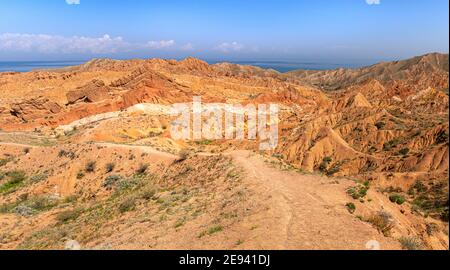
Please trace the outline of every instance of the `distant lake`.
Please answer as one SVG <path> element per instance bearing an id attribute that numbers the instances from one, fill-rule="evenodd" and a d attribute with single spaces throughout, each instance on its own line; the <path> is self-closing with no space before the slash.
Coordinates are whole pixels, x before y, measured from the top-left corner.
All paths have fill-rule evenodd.
<path id="1" fill-rule="evenodd" d="M 354 68 L 358 67 L 357 65 L 337 64 L 320 63 L 298 62 L 270 61 L 233 61 L 234 64 L 257 66 L 266 69 L 273 69 L 282 72 L 287 72 L 300 69 L 307 70 L 327 70 L 336 69 L 341 67 L 348 68 Z M 61 68 L 69 66 L 74 66 L 83 64 L 87 61 L 43 61 L 13 62 L 15 61 L 4 62 L 0 61 L 0 72 L 10 71 L 21 72 L 25 72 L 34 70 L 49 69 Z M 210 64 L 218 63 L 223 61 L 210 61 Z"/>
<path id="2" fill-rule="evenodd" d="M 85 61 L 35 61 L 21 62 L 23 61 L 13 62 L 14 61 L 4 62 L 0 61 L 0 72 L 11 71 L 21 72 L 25 72 L 40 69 L 46 69 L 61 68 L 69 66 L 74 66 L 79 65 L 85 63 Z"/>
<path id="3" fill-rule="evenodd" d="M 243 65 L 247 65 L 260 67 L 266 69 L 273 69 L 282 73 L 300 69 L 303 70 L 331 70 L 339 68 L 354 68 L 358 67 L 357 65 L 343 64 L 320 63 L 306 62 L 295 62 L 273 61 L 237 61 L 233 63 Z"/>

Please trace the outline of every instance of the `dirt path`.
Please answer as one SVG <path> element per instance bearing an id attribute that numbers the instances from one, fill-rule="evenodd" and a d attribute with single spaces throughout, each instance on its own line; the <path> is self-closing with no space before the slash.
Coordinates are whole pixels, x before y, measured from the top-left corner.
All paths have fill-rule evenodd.
<path id="1" fill-rule="evenodd" d="M 276 222 L 268 219 L 267 224 L 276 224 L 277 228 L 272 228 L 273 232 L 268 232 L 268 237 L 275 235 L 281 239 L 274 239 L 273 247 L 284 249 L 354 249 L 359 250 L 369 249 L 365 247 L 373 240 L 379 241 L 381 249 L 400 249 L 399 243 L 394 239 L 386 238 L 370 225 L 359 220 L 347 211 L 345 204 L 352 200 L 346 195 L 345 190 L 354 183 L 349 180 L 336 180 L 318 176 L 304 175 L 294 172 L 283 171 L 269 167 L 260 157 L 252 156 L 248 151 L 237 151 L 230 153 L 236 163 L 243 167 L 247 173 L 247 177 L 260 192 L 268 192 L 272 195 L 270 203 L 276 216 L 266 218 L 276 219 Z"/>
<path id="2" fill-rule="evenodd" d="M 147 154 L 148 154 L 169 159 L 175 160 L 179 158 L 179 156 L 165 152 L 159 151 L 149 146 L 129 145 L 122 144 L 106 143 L 96 143 L 96 145 L 107 147 L 115 148 L 124 148 L 132 150 L 138 150 Z"/>

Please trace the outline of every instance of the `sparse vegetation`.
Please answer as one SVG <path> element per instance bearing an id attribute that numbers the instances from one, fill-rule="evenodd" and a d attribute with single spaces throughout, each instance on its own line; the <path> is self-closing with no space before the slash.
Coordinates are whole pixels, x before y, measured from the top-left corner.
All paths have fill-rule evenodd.
<path id="1" fill-rule="evenodd" d="M 374 125 L 376 126 L 378 130 L 382 130 L 386 125 L 386 123 L 381 121 L 379 122 L 378 122 Z"/>
<path id="2" fill-rule="evenodd" d="M 444 130 L 442 130 L 437 134 L 436 139 L 436 143 L 439 144 L 444 143 L 448 143 L 449 139 L 449 134 Z"/>
<path id="3" fill-rule="evenodd" d="M 136 171 L 136 173 L 140 175 L 145 174 L 149 167 L 149 165 L 147 164 L 140 164 L 140 165 Z"/>
<path id="4" fill-rule="evenodd" d="M 348 211 L 352 214 L 356 211 L 356 207 L 355 204 L 350 202 L 351 203 L 347 203 L 346 206 Z"/>
<path id="5" fill-rule="evenodd" d="M 57 215 L 57 220 L 62 223 L 65 223 L 70 221 L 75 220 L 81 215 L 82 211 L 80 209 L 77 209 L 73 210 L 67 210 L 62 212 Z"/>
<path id="6" fill-rule="evenodd" d="M 85 171 L 88 173 L 93 173 L 95 170 L 96 166 L 96 162 L 94 161 L 88 161 L 85 166 Z"/>
<path id="7" fill-rule="evenodd" d="M 76 178 L 79 180 L 85 177 L 85 173 L 84 172 L 80 170 L 81 171 L 78 171 Z"/>
<path id="8" fill-rule="evenodd" d="M 41 173 L 39 174 L 38 174 L 31 176 L 29 180 L 30 180 L 31 183 L 38 183 L 44 181 L 48 179 L 48 174 L 46 173 Z"/>
<path id="9" fill-rule="evenodd" d="M 385 143 L 384 142 L 383 149 L 383 150 L 387 152 L 388 151 L 392 150 L 395 147 L 400 143 L 400 140 L 398 139 L 394 139 L 390 141 L 389 141 Z"/>
<path id="10" fill-rule="evenodd" d="M 401 244 L 403 249 L 408 250 L 421 250 L 423 249 L 423 245 L 422 241 L 418 238 L 414 237 L 402 237 L 398 240 Z"/>
<path id="11" fill-rule="evenodd" d="M 198 145 L 209 145 L 213 142 L 210 140 L 202 140 L 200 141 L 199 141 L 194 142 Z"/>
<path id="12" fill-rule="evenodd" d="M 105 167 L 106 171 L 106 173 L 110 173 L 114 171 L 115 165 L 115 163 L 107 163 Z"/>
<path id="13" fill-rule="evenodd" d="M 26 175 L 25 172 L 21 171 L 10 171 L 12 172 L 8 172 L 4 175 L 10 179 L 5 183 L 1 185 L 0 186 L 0 194 L 7 194 L 16 191 L 23 183 L 26 179 Z"/>
<path id="14" fill-rule="evenodd" d="M 6 165 L 10 162 L 14 160 L 13 159 L 12 157 L 8 157 L 6 158 L 0 159 L 0 167 L 2 167 Z"/>
<path id="15" fill-rule="evenodd" d="M 120 213 L 123 213 L 134 210 L 136 205 L 136 201 L 135 198 L 128 198 L 123 201 L 123 202 L 119 204 L 119 209 Z"/>
<path id="16" fill-rule="evenodd" d="M 347 194 L 351 196 L 355 200 L 364 198 L 366 196 L 369 189 L 370 188 L 369 183 L 370 182 L 366 182 L 363 184 L 359 184 L 356 186 L 352 187 L 347 190 Z"/>
<path id="17" fill-rule="evenodd" d="M 401 205 L 405 203 L 406 199 L 402 196 L 398 194 L 393 194 L 389 196 L 389 200 L 393 203 L 395 203 L 399 205 Z"/>
<path id="18" fill-rule="evenodd" d="M 219 232 L 223 231 L 223 226 L 217 225 L 219 226 L 214 226 L 210 228 L 206 231 L 203 231 L 203 232 L 199 234 L 198 238 L 201 238 L 207 235 L 212 235 Z"/>
<path id="19" fill-rule="evenodd" d="M 67 151 L 63 149 L 61 149 L 58 154 L 58 157 L 63 158 L 61 157 L 66 157 L 72 159 L 72 160 L 75 159 L 76 156 L 74 152 L 72 151 Z"/>
<path id="20" fill-rule="evenodd" d="M 329 165 L 332 161 L 332 158 L 330 157 L 325 157 L 322 162 L 319 166 L 319 170 L 322 172 L 326 172 L 327 169 Z"/>
<path id="21" fill-rule="evenodd" d="M 384 211 L 380 211 L 368 218 L 366 221 L 370 223 L 382 233 L 386 236 L 390 236 L 391 230 L 394 228 L 395 224 L 393 220 L 392 215 Z"/>
<path id="22" fill-rule="evenodd" d="M 102 185 L 105 188 L 110 189 L 118 183 L 122 178 L 120 175 L 108 175 Z"/>
<path id="23" fill-rule="evenodd" d="M 435 218 L 448 222 L 449 216 L 448 179 L 443 179 L 438 181 L 429 187 L 425 186 L 422 181 L 418 181 L 408 190 L 408 194 L 413 198 L 412 204 L 415 211 L 423 213 L 425 215 L 430 215 Z"/>
<path id="24" fill-rule="evenodd" d="M 179 153 L 179 157 L 178 162 L 181 162 L 186 160 L 187 158 L 188 160 L 189 155 L 189 151 L 184 149 L 185 150 L 181 150 Z"/>
<path id="25" fill-rule="evenodd" d="M 404 148 L 402 149 L 397 153 L 402 156 L 403 156 L 407 155 L 410 151 L 410 149 L 408 148 Z"/>

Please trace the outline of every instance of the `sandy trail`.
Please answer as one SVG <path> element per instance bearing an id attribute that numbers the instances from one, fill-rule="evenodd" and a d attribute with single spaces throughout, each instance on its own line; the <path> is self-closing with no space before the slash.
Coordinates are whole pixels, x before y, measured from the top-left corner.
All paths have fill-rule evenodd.
<path id="1" fill-rule="evenodd" d="M 96 145 L 112 148 L 124 148 L 132 150 L 137 150 L 147 154 L 163 158 L 170 159 L 174 160 L 179 159 L 179 156 L 165 152 L 159 151 L 150 146 L 130 145 L 119 144 L 109 143 L 96 143 Z"/>
<path id="2" fill-rule="evenodd" d="M 333 179 L 284 171 L 270 167 L 259 157 L 250 155 L 248 151 L 237 151 L 230 153 L 237 164 L 243 167 L 247 174 L 247 178 L 262 192 L 269 192 L 272 196 L 270 204 L 277 216 L 267 218 L 276 219 L 276 222 L 268 219 L 268 223 L 277 224 L 277 228 L 273 228 L 274 233 L 268 232 L 268 236 L 278 235 L 281 239 L 274 239 L 273 247 L 284 249 L 348 249 L 365 250 L 368 242 L 372 240 L 379 241 L 381 249 L 401 249 L 396 239 L 386 238 L 370 225 L 359 220 L 345 209 L 345 204 L 351 200 L 345 193 L 346 188 L 354 184 L 351 180 L 339 180 L 339 184 Z"/>

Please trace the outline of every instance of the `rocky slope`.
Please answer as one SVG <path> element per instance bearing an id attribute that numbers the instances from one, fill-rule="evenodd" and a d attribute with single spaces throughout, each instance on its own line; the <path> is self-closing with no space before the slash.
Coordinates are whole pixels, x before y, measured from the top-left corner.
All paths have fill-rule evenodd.
<path id="1" fill-rule="evenodd" d="M 284 74 L 261 68 L 224 63 L 212 65 L 192 57 L 181 61 L 155 59 L 120 61 L 98 58 L 80 66 L 24 73 L 0 73 L 0 225 L 0 248 L 63 248 L 68 240 L 77 240 L 85 248 L 103 249 L 108 248 L 240 248 L 365 249 L 365 240 L 378 240 L 384 249 L 409 248 L 448 249 L 448 133 L 448 55 L 431 54 L 403 61 L 384 63 L 356 70 L 312 71 L 297 71 Z M 274 151 L 260 152 L 257 141 L 247 140 L 194 141 L 175 141 L 170 136 L 170 103 L 192 102 L 193 96 L 201 96 L 203 102 L 221 102 L 247 104 L 276 103 L 280 105 L 279 144 Z M 335 228 L 337 238 L 325 236 Z M 300 220 L 311 220 L 309 225 Z M 320 223 L 327 216 L 327 223 Z"/>

